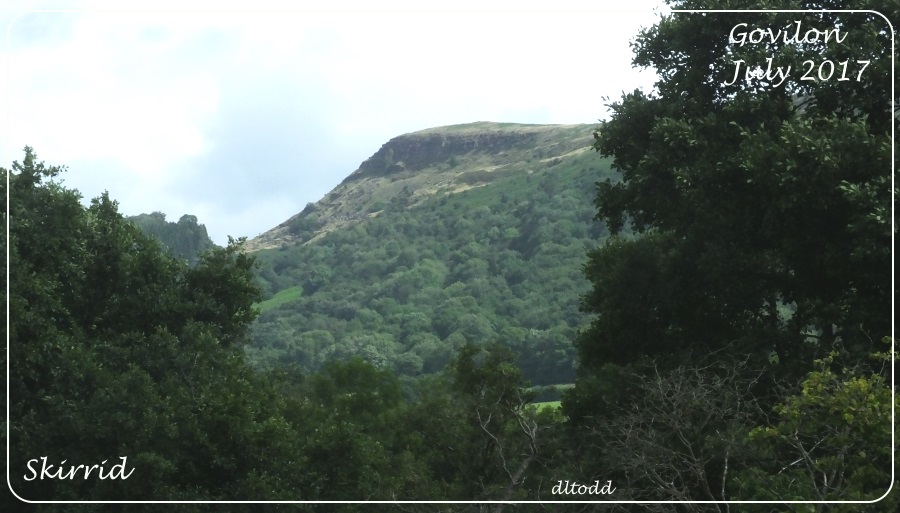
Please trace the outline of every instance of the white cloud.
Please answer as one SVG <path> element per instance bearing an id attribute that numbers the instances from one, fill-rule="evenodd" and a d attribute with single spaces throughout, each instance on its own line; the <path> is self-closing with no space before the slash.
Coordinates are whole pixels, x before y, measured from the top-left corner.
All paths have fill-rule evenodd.
<path id="1" fill-rule="evenodd" d="M 271 228 L 325 193 L 392 136 L 427 127 L 482 120 L 541 123 L 589 123 L 606 114 L 601 97 L 652 84 L 654 75 L 631 70 L 629 42 L 641 25 L 650 26 L 657 17 L 646 11 L 600 11 L 588 2 L 568 2 L 569 10 L 549 10 L 545 2 L 517 3 L 515 12 L 474 2 L 453 5 L 449 10 L 397 1 L 376 11 L 358 2 L 338 7 L 267 3 L 268 8 L 288 7 L 289 11 L 252 11 L 241 3 L 154 3 L 149 11 L 114 2 L 96 1 L 77 5 L 101 11 L 26 14 L 11 27 L 7 56 L 10 73 L 5 85 L 8 121 L 0 152 L 7 167 L 27 143 L 48 163 L 70 165 L 67 183 L 92 198 L 106 188 L 128 214 L 162 209 L 174 220 L 185 212 L 197 215 L 221 244 L 226 234 L 252 236 Z M 120 11 L 102 12 L 111 5 Z"/>

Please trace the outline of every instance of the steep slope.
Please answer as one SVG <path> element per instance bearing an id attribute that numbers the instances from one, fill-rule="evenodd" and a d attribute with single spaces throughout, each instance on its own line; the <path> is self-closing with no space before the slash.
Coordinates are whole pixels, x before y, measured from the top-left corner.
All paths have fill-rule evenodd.
<path id="1" fill-rule="evenodd" d="M 249 241 L 246 246 L 249 251 L 279 247 L 283 244 L 302 243 L 329 231 L 377 215 L 392 202 L 400 201 L 407 206 L 416 206 L 434 195 L 443 196 L 486 185 L 502 178 L 531 172 L 544 166 L 557 164 L 563 158 L 568 158 L 588 151 L 592 127 L 588 125 L 536 125 L 479 122 L 469 124 L 429 129 L 393 138 L 321 200 L 274 228 Z"/>
<path id="2" fill-rule="evenodd" d="M 574 374 L 573 336 L 585 321 L 579 310 L 579 295 L 588 289 L 582 271 L 586 253 L 606 231 L 594 221 L 594 182 L 613 175 L 608 162 L 589 150 L 593 126 L 537 126 L 479 123 L 417 132 L 393 139 L 326 197 L 256 241 L 265 296 L 249 354 L 258 365 L 293 363 L 308 369 L 318 369 L 325 361 L 357 355 L 410 376 L 439 371 L 461 344 L 499 342 L 516 349 L 525 374 L 537 384 L 571 382 Z"/>

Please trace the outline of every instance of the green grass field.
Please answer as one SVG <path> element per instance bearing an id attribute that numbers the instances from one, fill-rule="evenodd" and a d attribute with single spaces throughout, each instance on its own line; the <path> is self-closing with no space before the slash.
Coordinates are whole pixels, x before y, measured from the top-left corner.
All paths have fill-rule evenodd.
<path id="1" fill-rule="evenodd" d="M 285 303 L 298 299 L 302 294 L 302 286 L 294 286 L 286 289 L 282 290 L 275 294 L 269 299 L 256 304 L 260 311 L 262 313 L 275 308 Z"/>
<path id="2" fill-rule="evenodd" d="M 546 408 L 559 409 L 562 402 L 558 401 L 553 401 L 533 403 L 532 404 L 538 411 L 542 410 Z"/>
<path id="3" fill-rule="evenodd" d="M 555 389 L 558 397 L 561 393 L 574 387 L 575 385 L 571 383 L 559 384 L 542 387 L 535 387 L 531 390 L 538 392 L 545 391 L 549 389 Z M 559 410 L 561 406 L 561 402 L 558 398 L 557 400 L 547 401 L 541 401 L 530 403 L 539 411 L 548 408 Z"/>

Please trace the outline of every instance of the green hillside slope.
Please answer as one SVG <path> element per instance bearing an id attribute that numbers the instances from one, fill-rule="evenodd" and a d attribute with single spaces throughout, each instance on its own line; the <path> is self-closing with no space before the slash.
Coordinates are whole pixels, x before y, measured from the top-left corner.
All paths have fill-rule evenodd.
<path id="1" fill-rule="evenodd" d="M 321 201 L 251 244 L 277 246 L 257 251 L 265 299 L 255 328 L 251 358 L 258 364 L 295 363 L 306 369 L 317 369 L 327 361 L 357 356 L 410 376 L 440 371 L 458 348 L 467 342 L 482 344 L 499 341 L 515 350 L 524 373 L 537 385 L 573 381 L 574 335 L 585 319 L 579 311 L 579 296 L 588 289 L 581 270 L 587 248 L 595 246 L 603 228 L 593 221 L 594 182 L 612 175 L 607 162 L 588 150 L 593 126 L 530 126 L 482 123 L 424 131 L 392 140 Z"/>

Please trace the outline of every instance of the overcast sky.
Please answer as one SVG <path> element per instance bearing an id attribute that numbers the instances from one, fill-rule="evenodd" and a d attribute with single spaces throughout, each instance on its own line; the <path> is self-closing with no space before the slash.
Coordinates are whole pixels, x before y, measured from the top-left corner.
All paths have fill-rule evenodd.
<path id="1" fill-rule="evenodd" d="M 632 69 L 630 42 L 642 27 L 653 25 L 663 8 L 661 0 L 632 0 L 618 11 L 594 1 L 495 2 L 454 2 L 446 11 L 424 10 L 414 2 L 342 2 L 339 9 L 325 2 L 139 2 L 4 1 L 0 21 L 7 28 L 1 58 L 8 66 L 0 82 L 2 126 L 0 165 L 8 168 L 28 144 L 48 164 L 67 165 L 64 183 L 90 199 L 107 189 L 125 215 L 162 210 L 172 222 L 185 213 L 197 215 L 216 243 L 224 244 L 228 235 L 255 237 L 321 198 L 392 137 L 424 128 L 477 121 L 532 123 L 592 123 L 607 116 L 602 96 L 617 98 L 624 92 L 653 86 L 654 72 Z M 38 12 L 42 8 L 69 12 Z"/>

